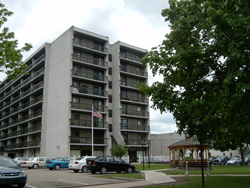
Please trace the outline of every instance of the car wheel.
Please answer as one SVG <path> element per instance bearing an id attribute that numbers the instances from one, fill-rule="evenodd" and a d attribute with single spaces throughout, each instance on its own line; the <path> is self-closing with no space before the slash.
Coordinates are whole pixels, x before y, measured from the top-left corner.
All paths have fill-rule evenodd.
<path id="1" fill-rule="evenodd" d="M 101 175 L 102 174 L 105 174 L 107 171 L 106 167 L 102 167 L 100 170 Z"/>
<path id="2" fill-rule="evenodd" d="M 55 170 L 60 170 L 60 165 L 58 164 L 56 165 L 55 166 Z"/>
<path id="3" fill-rule="evenodd" d="M 82 167 L 82 172 L 85 173 L 87 172 L 87 170 L 85 166 Z"/>
<path id="4" fill-rule="evenodd" d="M 38 169 L 40 167 L 36 164 L 34 164 L 33 167 L 33 169 Z"/>
<path id="5" fill-rule="evenodd" d="M 74 170 L 75 173 L 78 173 L 80 171 L 78 170 Z"/>
<path id="6" fill-rule="evenodd" d="M 91 172 L 92 174 L 96 174 L 96 171 L 92 170 Z"/>
<path id="7" fill-rule="evenodd" d="M 21 183 L 23 184 L 18 184 L 18 187 L 22 188 L 25 187 L 25 183 Z"/>
<path id="8" fill-rule="evenodd" d="M 53 170 L 53 168 L 48 168 L 51 170 Z"/>
<path id="9" fill-rule="evenodd" d="M 132 171 L 133 171 L 131 167 L 128 167 L 127 169 L 127 173 L 132 173 Z"/>

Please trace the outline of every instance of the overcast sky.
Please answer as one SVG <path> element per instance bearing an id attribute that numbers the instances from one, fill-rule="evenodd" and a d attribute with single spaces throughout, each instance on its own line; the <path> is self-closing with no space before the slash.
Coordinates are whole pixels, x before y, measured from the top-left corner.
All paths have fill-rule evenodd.
<path id="1" fill-rule="evenodd" d="M 15 32 L 15 36 L 21 47 L 25 43 L 32 43 L 33 49 L 28 53 L 24 54 L 24 60 L 46 42 L 53 42 L 56 38 L 73 25 L 76 27 L 109 37 L 109 43 L 113 43 L 119 40 L 123 42 L 149 50 L 153 47 L 158 45 L 163 41 L 165 34 L 170 32 L 168 26 L 161 14 L 162 9 L 169 7 L 168 0 L 72 0 L 68 1 L 60 0 L 0 0 L 7 8 L 7 9 L 15 13 L 8 20 L 7 25 L 11 31 Z M 173 132 L 177 130 L 175 122 L 172 115 L 168 113 L 160 114 L 159 110 L 154 111 L 150 107 L 150 122 L 152 134 L 159 134 Z M 149 69 L 149 86 L 152 82 L 162 80 L 159 76 L 153 78 Z M 1 81 L 6 75 L 0 74 Z"/>

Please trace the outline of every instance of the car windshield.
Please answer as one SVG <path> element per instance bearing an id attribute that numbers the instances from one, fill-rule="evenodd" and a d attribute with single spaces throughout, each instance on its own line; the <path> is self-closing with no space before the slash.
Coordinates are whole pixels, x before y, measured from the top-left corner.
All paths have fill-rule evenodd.
<path id="1" fill-rule="evenodd" d="M 58 157 L 51 160 L 56 160 L 61 158 L 62 157 Z"/>
<path id="2" fill-rule="evenodd" d="M 29 158 L 28 161 L 33 161 L 34 158 Z"/>
<path id="3" fill-rule="evenodd" d="M 237 160 L 237 158 L 232 158 L 229 160 Z"/>
<path id="4" fill-rule="evenodd" d="M 10 167 L 17 166 L 15 162 L 10 158 L 6 157 L 0 157 L 0 166 L 6 167 Z"/>
<path id="5" fill-rule="evenodd" d="M 80 160 L 86 157 L 79 157 L 75 160 Z"/>
<path id="6" fill-rule="evenodd" d="M 216 159 L 223 159 L 224 157 L 225 156 L 221 156 Z"/>

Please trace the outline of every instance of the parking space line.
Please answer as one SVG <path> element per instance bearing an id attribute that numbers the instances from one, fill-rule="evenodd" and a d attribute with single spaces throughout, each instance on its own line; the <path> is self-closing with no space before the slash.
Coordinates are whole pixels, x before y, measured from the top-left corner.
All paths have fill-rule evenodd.
<path id="1" fill-rule="evenodd" d="M 35 188 L 37 187 L 31 186 L 26 184 L 25 187 Z"/>
<path id="2" fill-rule="evenodd" d="M 69 182 L 70 183 L 74 183 L 86 185 L 88 185 L 90 184 L 78 182 L 72 181 L 70 181 L 59 179 L 59 181 Z"/>

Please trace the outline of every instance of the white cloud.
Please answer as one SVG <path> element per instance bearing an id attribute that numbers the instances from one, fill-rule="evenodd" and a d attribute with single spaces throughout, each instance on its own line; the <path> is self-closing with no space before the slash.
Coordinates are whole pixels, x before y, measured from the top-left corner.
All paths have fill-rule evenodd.
<path id="1" fill-rule="evenodd" d="M 24 0 L 3 0 L 1 1 L 9 10 L 14 12 L 14 15 L 10 17 L 6 25 L 16 34 L 16 39 L 18 39 L 20 47 L 27 43 L 32 43 L 34 49 L 23 55 L 26 58 L 44 43 L 53 41 L 66 30 L 73 25 L 77 27 L 97 33 L 105 36 L 109 36 L 109 42 L 113 43 L 119 40 L 123 42 L 149 50 L 153 47 L 159 45 L 163 41 L 165 34 L 169 32 L 168 24 L 161 15 L 161 11 L 169 6 L 168 1 L 164 0 L 129 0 L 73 0 L 69 1 L 55 0 L 34 0 L 30 1 Z M 176 126 L 172 115 L 168 113 L 162 114 L 157 110 L 150 109 L 151 125 L 151 133 L 164 133 L 176 131 Z M 162 81 L 162 77 L 157 75 L 153 77 L 149 69 L 149 86 L 154 81 Z M 6 76 L 0 72 L 0 81 Z"/>

